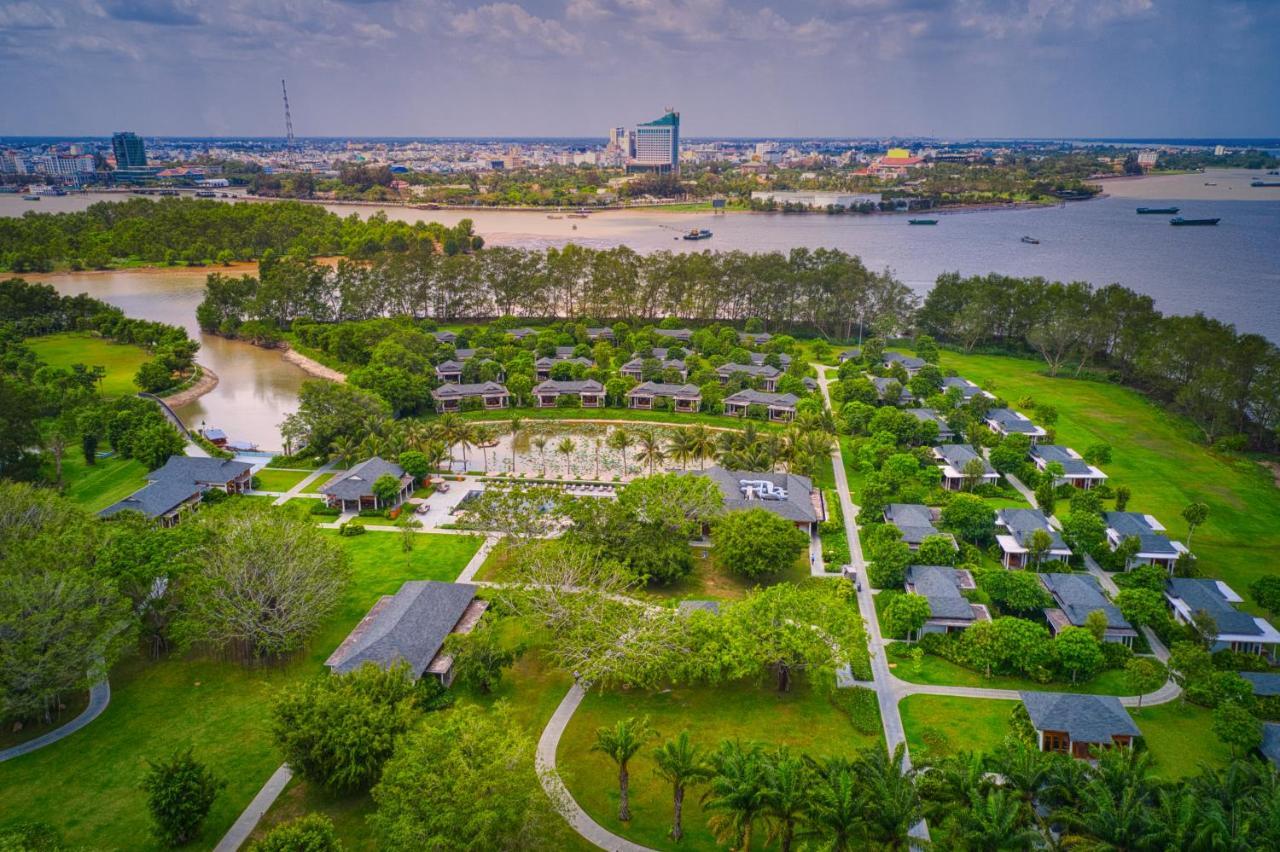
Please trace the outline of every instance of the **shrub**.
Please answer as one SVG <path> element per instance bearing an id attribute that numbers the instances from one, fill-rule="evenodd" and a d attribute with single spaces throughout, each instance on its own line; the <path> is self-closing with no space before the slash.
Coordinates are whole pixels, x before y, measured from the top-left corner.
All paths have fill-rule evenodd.
<path id="1" fill-rule="evenodd" d="M 342 511 L 336 507 L 332 507 L 328 505 L 323 501 L 313 501 L 313 505 L 308 509 L 310 515 L 316 516 L 339 517 Z"/>
<path id="2" fill-rule="evenodd" d="M 851 688 L 832 688 L 829 698 L 832 705 L 847 718 L 856 730 L 865 735 L 875 735 L 881 733 L 881 723 L 877 696 L 873 690 L 861 687 Z"/>
<path id="3" fill-rule="evenodd" d="M 364 526 L 359 524 L 348 521 L 339 526 L 338 531 L 340 537 L 353 537 L 362 535 L 366 533 Z"/>
<path id="4" fill-rule="evenodd" d="M 219 791 L 226 783 L 193 758 L 189 749 L 176 751 L 160 762 L 148 761 L 148 769 L 140 785 L 147 798 L 148 808 L 152 817 L 154 834 L 164 845 L 177 846 L 187 843 L 196 837 Z"/>
<path id="5" fill-rule="evenodd" d="M 341 852 L 343 847 L 338 838 L 332 822 L 326 815 L 312 813 L 278 825 L 251 847 L 250 852 Z"/>
<path id="6" fill-rule="evenodd" d="M 1122 669 L 1134 655 L 1132 649 L 1122 643 L 1103 641 L 1100 645 L 1102 652 L 1104 669 Z"/>

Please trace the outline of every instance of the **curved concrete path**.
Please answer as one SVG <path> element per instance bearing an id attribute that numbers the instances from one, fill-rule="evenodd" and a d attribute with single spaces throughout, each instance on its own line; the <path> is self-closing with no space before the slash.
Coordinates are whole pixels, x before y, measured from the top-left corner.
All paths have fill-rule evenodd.
<path id="1" fill-rule="evenodd" d="M 109 683 L 105 678 L 90 689 L 90 699 L 86 708 L 77 716 L 65 724 L 49 732 L 13 747 L 0 751 L 0 762 L 30 753 L 67 737 L 91 723 L 106 709 L 110 701 L 110 688 Z"/>
<path id="2" fill-rule="evenodd" d="M 543 730 L 537 745 L 535 762 L 541 783 L 553 803 L 558 805 L 564 817 L 578 834 L 598 848 L 615 852 L 654 852 L 650 848 L 636 844 L 609 831 L 592 819 L 575 801 L 560 777 L 556 768 L 556 755 L 559 742 L 569 722 L 586 694 L 583 688 L 575 683 L 569 690 Z"/>

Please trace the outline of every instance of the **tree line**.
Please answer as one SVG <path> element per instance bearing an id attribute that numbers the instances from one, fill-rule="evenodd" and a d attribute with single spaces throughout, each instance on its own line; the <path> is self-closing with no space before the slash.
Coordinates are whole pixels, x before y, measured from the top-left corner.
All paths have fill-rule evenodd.
<path id="1" fill-rule="evenodd" d="M 1280 347 L 1258 334 L 1239 334 L 1233 326 L 1199 313 L 1192 316 L 1166 315 L 1155 309 L 1152 298 L 1116 284 L 1096 289 L 1086 282 L 1050 282 L 1040 278 L 1018 278 L 994 274 L 964 277 L 951 273 L 940 276 L 915 317 L 918 328 L 966 351 L 990 347 L 1039 354 L 1053 376 L 1069 369 L 1077 375 L 1103 370 L 1110 380 L 1137 387 L 1192 419 L 1209 442 L 1225 442 L 1226 448 L 1274 447 L 1280 419 Z"/>
<path id="2" fill-rule="evenodd" d="M 382 251 L 402 252 L 415 243 L 427 241 L 448 253 L 471 250 L 479 246 L 468 219 L 451 228 L 435 223 L 394 221 L 381 211 L 364 219 L 354 213 L 344 218 L 319 206 L 297 202 L 231 203 L 211 200 L 170 198 L 132 198 L 119 202 L 98 202 L 79 212 L 51 213 L 28 212 L 21 217 L 0 218 L 0 268 L 15 271 L 50 271 L 63 262 L 75 268 L 106 268 L 123 259 L 155 265 L 182 262 L 193 265 L 260 259 L 266 252 L 367 257 Z"/>

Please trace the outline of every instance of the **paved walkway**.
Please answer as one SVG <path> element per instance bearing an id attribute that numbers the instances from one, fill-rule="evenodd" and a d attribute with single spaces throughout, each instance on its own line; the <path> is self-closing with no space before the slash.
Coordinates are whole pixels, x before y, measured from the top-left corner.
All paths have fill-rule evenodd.
<path id="1" fill-rule="evenodd" d="M 488 535 L 482 545 L 464 568 L 455 581 L 459 583 L 469 583 L 473 581 L 475 576 L 488 556 L 501 538 L 497 535 Z"/>
<path id="2" fill-rule="evenodd" d="M 596 822 L 576 803 L 556 770 L 556 754 L 559 742 L 569 722 L 586 694 L 581 685 L 575 684 L 569 690 L 542 732 L 537 745 L 536 756 L 536 766 L 543 788 L 575 831 L 584 838 L 599 848 L 616 852 L 651 852 L 648 847 L 641 846 L 612 833 Z"/>
<path id="3" fill-rule="evenodd" d="M 306 477 L 276 499 L 273 504 L 277 506 L 282 505 L 290 499 L 301 494 L 308 486 L 319 478 L 328 474 L 334 470 L 334 463 L 330 462 L 322 466 Z"/>
<path id="4" fill-rule="evenodd" d="M 274 773 L 214 848 L 214 852 L 236 852 L 245 842 L 256 827 L 261 818 L 269 809 L 293 776 L 287 765 L 282 764 Z"/>
<path id="5" fill-rule="evenodd" d="M 65 724 L 40 736 L 17 745 L 0 751 L 0 763 L 30 753 L 67 737 L 91 723 L 108 707 L 111 695 L 109 683 L 105 678 L 91 688 L 89 703 L 81 713 Z"/>

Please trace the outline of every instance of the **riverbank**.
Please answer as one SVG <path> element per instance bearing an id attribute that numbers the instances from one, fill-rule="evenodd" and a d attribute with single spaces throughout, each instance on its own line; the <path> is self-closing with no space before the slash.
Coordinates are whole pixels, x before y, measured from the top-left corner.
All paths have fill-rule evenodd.
<path id="1" fill-rule="evenodd" d="M 219 382 L 219 376 L 207 367 L 197 364 L 200 374 L 195 383 L 181 390 L 160 398 L 171 408 L 177 408 L 188 404 L 209 393 L 216 388 Z"/>
<path id="2" fill-rule="evenodd" d="M 282 358 L 300 368 L 311 376 L 340 383 L 345 383 L 347 378 L 345 374 L 328 367 L 313 359 L 299 352 L 286 344 L 282 344 Z"/>

